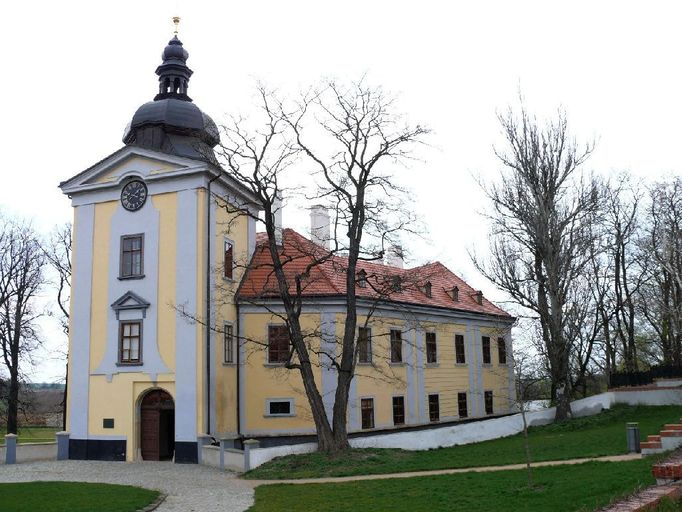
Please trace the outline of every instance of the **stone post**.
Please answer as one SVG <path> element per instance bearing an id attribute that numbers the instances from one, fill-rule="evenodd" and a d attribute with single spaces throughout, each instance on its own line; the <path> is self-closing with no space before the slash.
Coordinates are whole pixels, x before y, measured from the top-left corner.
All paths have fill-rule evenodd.
<path id="1" fill-rule="evenodd" d="M 70 433 L 65 431 L 61 431 L 56 433 L 57 445 L 57 460 L 69 460 L 69 441 Z"/>
<path id="2" fill-rule="evenodd" d="M 198 452 L 197 463 L 202 464 L 203 451 L 203 447 L 211 444 L 211 436 L 207 434 L 201 434 L 197 436 L 197 446 Z"/>
<path id="3" fill-rule="evenodd" d="M 251 454 L 251 450 L 259 448 L 260 444 L 259 440 L 252 439 L 248 439 L 243 442 L 244 446 L 244 472 L 251 470 L 251 460 L 250 462 Z"/>
<path id="4" fill-rule="evenodd" d="M 6 450 L 5 457 L 5 464 L 16 464 L 16 452 L 17 442 L 18 436 L 14 434 L 6 434 L 5 437 L 5 446 Z"/>

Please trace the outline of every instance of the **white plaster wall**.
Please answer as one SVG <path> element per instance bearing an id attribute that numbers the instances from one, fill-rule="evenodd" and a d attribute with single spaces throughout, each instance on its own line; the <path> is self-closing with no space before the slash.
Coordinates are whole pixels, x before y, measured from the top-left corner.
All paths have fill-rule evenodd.
<path id="1" fill-rule="evenodd" d="M 240 450 L 234 449 L 225 449 L 224 458 L 224 465 L 226 469 L 243 472 L 244 470 L 244 452 Z"/>
<path id="2" fill-rule="evenodd" d="M 256 448 L 250 450 L 250 465 L 251 469 L 255 468 L 277 457 L 294 454 L 308 453 L 317 450 L 317 443 L 306 443 L 304 444 L 292 445 L 264 448 Z"/>
<path id="3" fill-rule="evenodd" d="M 244 470 L 244 452 L 241 450 L 226 448 L 224 452 L 224 467 L 229 470 L 243 472 Z M 213 467 L 218 468 L 220 467 L 220 448 L 216 446 L 207 445 L 202 447 L 202 464 Z"/>
<path id="4" fill-rule="evenodd" d="M 408 450 L 422 450 L 480 442 L 518 434 L 524 429 L 521 413 L 514 415 L 462 424 L 451 425 L 446 427 L 393 433 L 350 439 L 350 445 L 356 448 L 400 448 Z M 574 417 L 596 415 L 615 404 L 642 405 L 682 405 L 682 390 L 660 389 L 662 390 L 647 390 L 608 392 L 572 402 L 571 406 Z M 251 468 L 255 468 L 276 457 L 281 456 L 315 451 L 318 446 L 314 443 L 268 448 L 251 449 Z M 526 418 L 529 425 L 534 426 L 549 424 L 553 422 L 555 414 L 555 407 L 526 412 Z"/>
<path id="5" fill-rule="evenodd" d="M 682 405 L 682 389 L 655 389 L 657 390 L 619 391 L 612 392 L 615 398 L 615 403 L 622 403 L 632 405 Z"/>
<path id="6" fill-rule="evenodd" d="M 57 442 L 52 442 L 50 443 L 36 443 L 18 444 L 16 454 L 16 463 L 21 463 L 44 460 L 57 460 Z M 0 449 L 0 464 L 5 464 L 5 455 L 6 447 L 2 446 Z"/>
<path id="7" fill-rule="evenodd" d="M 216 468 L 220 467 L 220 448 L 216 446 L 207 445 L 202 447 L 202 457 L 201 461 L 203 465 L 211 466 Z"/>

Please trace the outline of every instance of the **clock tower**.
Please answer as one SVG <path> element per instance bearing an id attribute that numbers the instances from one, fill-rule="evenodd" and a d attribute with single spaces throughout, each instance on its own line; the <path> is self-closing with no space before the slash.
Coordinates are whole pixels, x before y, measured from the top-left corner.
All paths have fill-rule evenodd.
<path id="1" fill-rule="evenodd" d="M 220 345 L 211 326 L 236 323 L 233 297 L 243 269 L 237 262 L 248 262 L 255 246 L 255 221 L 231 214 L 224 197 L 257 210 L 250 192 L 222 171 L 213 152 L 221 137 L 214 121 L 195 104 L 188 94 L 192 71 L 187 65 L 188 53 L 176 33 L 163 50 L 161 63 L 156 69 L 160 86 L 152 100 L 138 107 L 124 133 L 122 148 L 59 185 L 63 193 L 70 197 L 74 211 L 71 309 L 69 339 L 67 429 L 70 433 L 69 457 L 76 459 L 127 460 L 173 459 L 177 462 L 197 462 L 199 435 L 237 431 L 235 414 L 216 414 L 216 408 L 233 400 L 236 378 L 233 368 L 223 368 L 219 363 Z M 228 248 L 231 259 L 229 273 L 225 267 Z"/>

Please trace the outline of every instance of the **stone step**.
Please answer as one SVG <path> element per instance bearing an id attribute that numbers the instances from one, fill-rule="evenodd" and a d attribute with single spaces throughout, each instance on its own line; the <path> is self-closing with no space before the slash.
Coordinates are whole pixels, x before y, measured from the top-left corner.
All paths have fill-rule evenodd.
<path id="1" fill-rule="evenodd" d="M 663 430 L 682 430 L 682 424 L 665 424 Z"/>
<path id="2" fill-rule="evenodd" d="M 682 430 L 662 430 L 660 433 L 661 437 L 682 437 Z"/>
<path id="3" fill-rule="evenodd" d="M 661 436 L 659 435 L 648 435 L 647 437 L 647 441 L 650 442 L 660 442 L 661 438 Z"/>
<path id="4" fill-rule="evenodd" d="M 641 442 L 640 445 L 641 449 L 661 449 L 662 447 L 661 441 L 644 441 L 646 442 Z"/>

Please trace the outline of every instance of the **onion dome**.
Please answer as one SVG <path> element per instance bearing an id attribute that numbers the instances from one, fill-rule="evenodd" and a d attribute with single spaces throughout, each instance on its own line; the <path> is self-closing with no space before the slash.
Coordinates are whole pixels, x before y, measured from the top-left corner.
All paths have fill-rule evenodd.
<path id="1" fill-rule="evenodd" d="M 189 54 L 176 34 L 164 49 L 162 55 L 162 62 L 155 71 L 159 78 L 159 91 L 152 101 L 145 103 L 137 109 L 124 134 L 123 141 L 126 145 L 132 145 L 182 156 L 215 162 L 214 148 L 220 141 L 218 128 L 210 117 L 199 109 L 187 94 L 190 77 L 194 73 L 186 64 Z"/>

